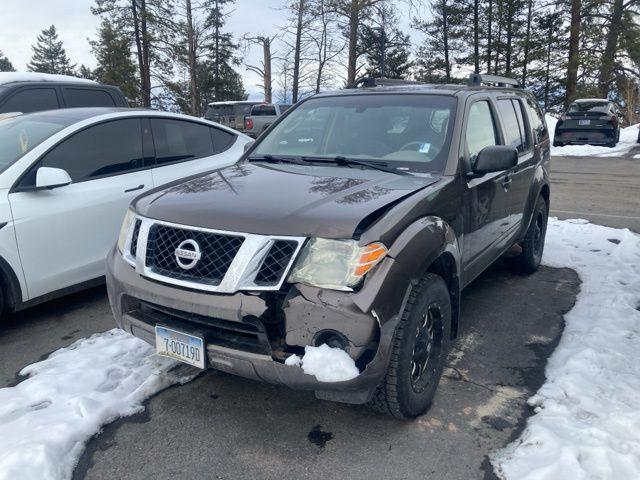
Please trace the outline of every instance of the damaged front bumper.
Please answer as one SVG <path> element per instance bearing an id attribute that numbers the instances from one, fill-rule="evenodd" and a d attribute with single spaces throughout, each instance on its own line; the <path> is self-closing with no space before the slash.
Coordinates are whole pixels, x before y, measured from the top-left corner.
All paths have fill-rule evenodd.
<path id="1" fill-rule="evenodd" d="M 354 300 L 354 294 L 302 286 L 292 286 L 280 292 L 213 294 L 178 288 L 141 277 L 114 248 L 107 257 L 107 284 L 111 306 L 117 325 L 122 329 L 151 344 L 155 344 L 155 325 L 159 324 L 204 337 L 209 367 L 244 377 L 296 389 L 313 390 L 318 398 L 351 403 L 367 403 L 383 378 L 389 361 L 390 349 L 397 319 L 389 319 L 381 324 L 373 310 L 363 311 Z M 305 346 L 336 342 L 353 358 L 361 373 L 352 380 L 331 383 L 318 381 L 314 376 L 305 374 L 300 367 L 284 365 L 284 360 L 293 353 L 302 353 Z"/>

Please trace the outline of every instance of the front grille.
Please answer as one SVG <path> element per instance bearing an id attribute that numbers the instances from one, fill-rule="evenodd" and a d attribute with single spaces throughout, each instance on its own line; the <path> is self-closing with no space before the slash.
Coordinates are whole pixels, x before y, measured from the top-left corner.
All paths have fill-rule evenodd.
<path id="1" fill-rule="evenodd" d="M 135 221 L 130 248 L 130 252 L 131 256 L 135 258 L 137 254 L 137 247 L 138 239 L 140 231 L 141 223 L 142 223 L 140 219 L 138 219 Z"/>
<path id="2" fill-rule="evenodd" d="M 272 245 L 259 270 L 255 280 L 255 285 L 264 286 L 277 285 L 289 264 L 298 245 L 298 242 L 289 240 L 276 240 Z"/>
<path id="3" fill-rule="evenodd" d="M 170 278 L 215 286 L 219 285 L 244 241 L 242 236 L 225 235 L 184 229 L 158 224 L 154 224 L 149 228 L 145 265 L 156 273 Z M 178 264 L 175 253 L 180 244 L 186 240 L 193 240 L 200 246 L 201 258 L 192 269 L 185 269 Z"/>

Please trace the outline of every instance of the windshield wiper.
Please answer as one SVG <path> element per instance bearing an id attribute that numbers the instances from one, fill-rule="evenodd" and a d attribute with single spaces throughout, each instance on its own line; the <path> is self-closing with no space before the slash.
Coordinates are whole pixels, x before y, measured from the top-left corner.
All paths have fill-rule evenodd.
<path id="1" fill-rule="evenodd" d="M 364 167 L 374 169 L 385 172 L 400 175 L 411 175 L 408 171 L 400 170 L 398 168 L 389 166 L 386 162 L 380 161 L 371 161 L 359 160 L 342 156 L 328 157 L 315 157 L 303 156 L 301 159 L 308 162 L 333 163 L 342 166 L 352 167 L 353 165 L 364 166 Z"/>
<path id="2" fill-rule="evenodd" d="M 276 156 L 269 154 L 259 156 L 251 156 L 246 159 L 250 162 L 260 161 L 272 163 L 290 163 L 298 165 L 309 165 L 309 163 L 303 159 L 299 159 L 294 157 Z"/>

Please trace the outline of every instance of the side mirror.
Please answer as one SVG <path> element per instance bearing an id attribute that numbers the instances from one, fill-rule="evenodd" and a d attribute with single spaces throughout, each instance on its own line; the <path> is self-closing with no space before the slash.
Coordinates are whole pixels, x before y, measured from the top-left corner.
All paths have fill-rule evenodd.
<path id="1" fill-rule="evenodd" d="M 492 146 L 488 146 L 482 149 L 477 156 L 475 164 L 473 168 L 473 173 L 480 175 L 486 173 L 508 170 L 516 166 L 518 162 L 518 154 L 516 149 L 512 147 L 504 145 L 496 145 Z"/>
<path id="2" fill-rule="evenodd" d="M 252 147 L 255 142 L 255 140 L 251 140 L 253 141 L 250 141 L 244 145 L 244 152 L 246 152 Z"/>
<path id="3" fill-rule="evenodd" d="M 72 183 L 72 180 L 68 173 L 64 169 L 48 167 L 39 167 L 36 173 L 36 183 L 35 190 L 51 189 L 68 185 Z"/>

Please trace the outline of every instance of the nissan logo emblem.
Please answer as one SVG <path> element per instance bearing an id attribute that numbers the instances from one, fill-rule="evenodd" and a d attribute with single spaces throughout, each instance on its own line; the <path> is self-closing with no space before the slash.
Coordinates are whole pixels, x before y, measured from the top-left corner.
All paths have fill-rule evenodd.
<path id="1" fill-rule="evenodd" d="M 200 248 L 197 242 L 191 239 L 187 239 L 180 243 L 175 252 L 175 257 L 178 264 L 182 269 L 188 270 L 196 266 L 202 256 Z"/>

